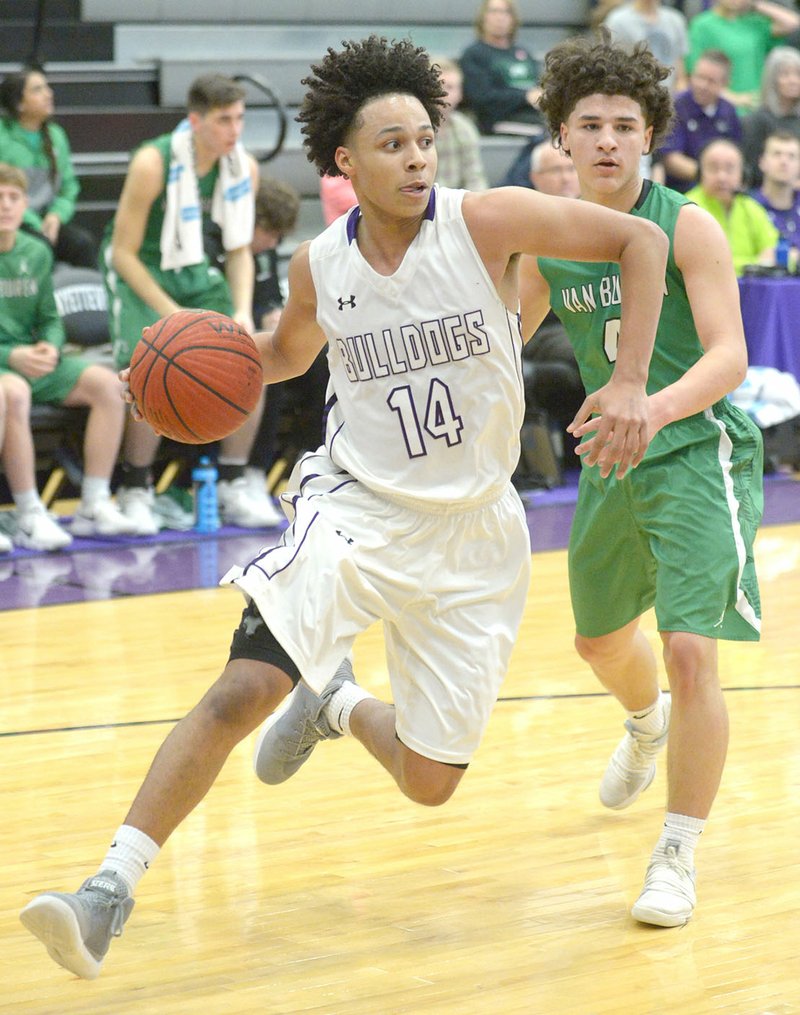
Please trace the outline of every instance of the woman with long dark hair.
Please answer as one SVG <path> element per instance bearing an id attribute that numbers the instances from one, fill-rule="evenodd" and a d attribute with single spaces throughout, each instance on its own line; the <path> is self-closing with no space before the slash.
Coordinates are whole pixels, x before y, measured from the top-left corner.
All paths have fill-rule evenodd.
<path id="1" fill-rule="evenodd" d="M 28 228 L 43 235 L 53 247 L 56 260 L 87 267 L 97 267 L 97 243 L 90 233 L 72 222 L 80 186 L 73 168 L 70 146 L 65 131 L 51 119 L 53 112 L 53 93 L 41 68 L 31 65 L 7 75 L 0 84 L 0 102 L 4 114 L 0 120 L 0 159 L 23 170 L 28 180 L 29 207 L 24 220 Z"/>

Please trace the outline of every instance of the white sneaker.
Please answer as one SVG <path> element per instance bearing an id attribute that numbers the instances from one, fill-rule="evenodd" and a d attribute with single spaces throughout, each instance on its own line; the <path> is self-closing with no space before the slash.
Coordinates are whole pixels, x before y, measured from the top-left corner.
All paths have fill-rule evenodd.
<path id="1" fill-rule="evenodd" d="M 663 927 L 683 926 L 692 916 L 696 904 L 695 871 L 680 859 L 680 842 L 669 842 L 665 850 L 666 856 L 654 857 L 648 867 L 643 890 L 632 909 L 632 916 L 640 922 Z"/>
<path id="2" fill-rule="evenodd" d="M 154 492 L 152 488 L 134 487 L 128 488 L 120 487 L 117 492 L 117 504 L 120 511 L 129 521 L 133 525 L 132 534 L 141 536 L 154 535 L 158 533 L 160 526 L 153 509 L 154 503 Z"/>
<path id="3" fill-rule="evenodd" d="M 8 553 L 13 551 L 13 544 L 10 538 L 4 534 L 5 533 L 0 532 L 0 553 Z"/>
<path id="4" fill-rule="evenodd" d="M 136 526 L 133 520 L 119 509 L 110 498 L 102 498 L 90 504 L 81 503 L 73 519 L 71 527 L 73 535 L 84 537 L 103 536 L 107 537 L 131 535 L 136 534 Z"/>
<path id="5" fill-rule="evenodd" d="M 601 802 L 610 809 L 625 809 L 652 783 L 656 773 L 656 757 L 667 741 L 671 708 L 671 696 L 666 694 L 662 696 L 663 730 L 657 734 L 646 734 L 636 729 L 631 719 L 625 722 L 627 732 L 613 753 L 601 781 L 599 794 Z"/>
<path id="6" fill-rule="evenodd" d="M 277 526 L 284 520 L 264 488 L 260 495 L 252 490 L 248 479 L 243 476 L 231 481 L 219 481 L 218 486 L 218 500 L 221 521 L 225 524 L 245 528 L 272 528 Z"/>
<path id="7" fill-rule="evenodd" d="M 53 551 L 62 549 L 72 543 L 72 536 L 60 526 L 41 504 L 36 509 L 17 515 L 17 527 L 14 538 L 18 546 L 36 550 Z"/>

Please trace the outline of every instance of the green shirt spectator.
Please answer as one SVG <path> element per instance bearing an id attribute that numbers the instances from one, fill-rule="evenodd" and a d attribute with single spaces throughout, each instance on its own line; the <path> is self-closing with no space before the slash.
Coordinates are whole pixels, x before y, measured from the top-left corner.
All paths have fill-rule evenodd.
<path id="1" fill-rule="evenodd" d="M 45 342 L 60 350 L 65 342 L 64 328 L 57 310 L 53 292 L 52 277 L 53 258 L 49 247 L 39 239 L 19 231 L 12 248 L 0 253 L 0 368 L 8 368 L 11 353 L 18 345 Z"/>
<path id="2" fill-rule="evenodd" d="M 0 103 L 6 113 L 0 121 L 0 160 L 24 170 L 28 185 L 28 206 L 24 220 L 26 227 L 43 235 L 53 247 L 56 259 L 82 267 L 97 267 L 97 243 L 90 233 L 73 223 L 80 186 L 74 170 L 69 142 L 64 129 L 51 121 L 53 110 L 53 93 L 43 73 L 37 67 L 27 67 L 5 76 L 0 86 Z"/>
<path id="3" fill-rule="evenodd" d="M 15 165 L 25 171 L 30 189 L 30 204 L 23 220 L 41 231 L 43 217 L 47 214 L 57 215 L 62 224 L 70 222 L 74 216 L 80 186 L 72 165 L 70 147 L 65 131 L 57 124 L 49 123 L 41 130 L 28 130 L 9 115 L 0 119 L 0 154 L 7 163 Z M 52 164 L 56 166 L 54 178 L 52 172 Z"/>

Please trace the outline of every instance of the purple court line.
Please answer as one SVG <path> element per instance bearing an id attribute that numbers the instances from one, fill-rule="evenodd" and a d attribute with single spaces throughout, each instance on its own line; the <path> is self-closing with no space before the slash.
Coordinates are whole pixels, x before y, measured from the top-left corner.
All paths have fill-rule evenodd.
<path id="1" fill-rule="evenodd" d="M 169 531 L 150 538 L 106 540 L 75 540 L 67 552 L 47 554 L 21 550 L 0 558 L 0 610 L 7 610 L 213 587 L 233 564 L 243 565 L 278 542 L 282 529 L 258 531 L 224 528 L 214 535 Z M 552 490 L 522 491 L 534 553 L 566 547 L 577 491 L 575 476 L 567 475 L 564 485 Z M 785 474 L 765 476 L 765 500 L 764 525 L 800 523 L 800 482 Z"/>

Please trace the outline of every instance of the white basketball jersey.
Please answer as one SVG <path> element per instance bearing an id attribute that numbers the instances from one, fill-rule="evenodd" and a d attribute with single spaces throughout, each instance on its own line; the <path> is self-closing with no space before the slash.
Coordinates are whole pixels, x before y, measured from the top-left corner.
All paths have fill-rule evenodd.
<path id="1" fill-rule="evenodd" d="M 325 443 L 333 462 L 380 495 L 405 501 L 423 502 L 433 509 L 484 502 L 497 496 L 506 488 L 519 456 L 519 435 L 524 408 L 521 362 L 522 343 L 518 319 L 503 304 L 472 241 L 460 210 L 464 192 L 434 187 L 423 224 L 397 271 L 387 278 L 374 271 L 360 253 L 356 237 L 360 212 L 357 207 L 337 220 L 310 244 L 310 265 L 317 296 L 317 320 L 327 336 L 330 375 Z"/>

